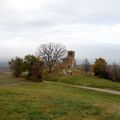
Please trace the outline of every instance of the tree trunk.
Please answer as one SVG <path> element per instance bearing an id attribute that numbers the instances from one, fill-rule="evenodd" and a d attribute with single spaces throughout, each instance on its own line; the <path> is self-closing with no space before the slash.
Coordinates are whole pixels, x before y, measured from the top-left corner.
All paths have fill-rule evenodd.
<path id="1" fill-rule="evenodd" d="M 49 74 L 53 73 L 52 72 L 52 68 L 50 66 L 49 68 Z"/>

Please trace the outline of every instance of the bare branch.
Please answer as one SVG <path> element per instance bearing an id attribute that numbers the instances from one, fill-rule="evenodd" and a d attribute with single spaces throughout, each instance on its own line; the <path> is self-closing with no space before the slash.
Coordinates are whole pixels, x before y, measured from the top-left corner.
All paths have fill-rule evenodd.
<path id="1" fill-rule="evenodd" d="M 61 45 L 63 44 L 58 44 L 50 43 L 48 44 L 44 44 L 39 47 L 38 52 L 38 56 L 42 58 L 46 64 L 46 65 L 49 69 L 50 74 L 51 73 L 53 65 L 54 67 L 56 63 L 56 62 L 60 60 L 66 53 L 66 49 L 65 46 Z"/>

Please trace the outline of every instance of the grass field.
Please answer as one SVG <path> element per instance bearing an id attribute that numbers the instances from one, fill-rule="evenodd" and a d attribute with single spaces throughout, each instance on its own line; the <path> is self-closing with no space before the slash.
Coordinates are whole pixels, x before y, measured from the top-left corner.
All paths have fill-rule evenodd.
<path id="1" fill-rule="evenodd" d="M 15 79 L 11 76 L 2 74 L 4 75 L 0 75 L 0 120 L 120 120 L 120 96 L 112 95 L 104 93 L 99 92 L 91 91 L 63 86 L 56 83 L 44 83 L 46 82 L 39 83 L 35 83 L 26 81 L 22 79 Z"/>
<path id="2" fill-rule="evenodd" d="M 84 75 L 78 75 L 68 76 L 64 76 L 60 74 L 52 74 L 54 75 L 49 75 L 44 78 L 46 80 L 50 81 L 61 82 L 74 85 L 79 85 L 91 87 L 102 88 L 114 90 L 120 91 L 120 83 L 116 83 L 109 80 L 104 79 L 91 75 L 86 76 Z"/>

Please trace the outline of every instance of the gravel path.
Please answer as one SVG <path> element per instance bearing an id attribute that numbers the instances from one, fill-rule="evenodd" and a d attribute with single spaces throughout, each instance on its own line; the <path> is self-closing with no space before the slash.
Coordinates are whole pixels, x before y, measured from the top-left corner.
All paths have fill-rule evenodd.
<path id="1" fill-rule="evenodd" d="M 120 91 L 116 91 L 107 89 L 97 88 L 89 87 L 81 86 L 73 85 L 62 83 L 57 82 L 45 81 L 46 82 L 51 83 L 55 83 L 66 86 L 78 88 L 90 90 L 101 92 L 112 94 L 116 95 L 120 95 Z"/>

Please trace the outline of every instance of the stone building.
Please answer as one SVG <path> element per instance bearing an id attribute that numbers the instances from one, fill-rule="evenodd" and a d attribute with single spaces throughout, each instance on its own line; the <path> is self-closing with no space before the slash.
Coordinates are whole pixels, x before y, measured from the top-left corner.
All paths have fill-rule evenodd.
<path id="1" fill-rule="evenodd" d="M 64 68 L 69 69 L 74 68 L 76 63 L 75 60 L 75 51 L 68 51 L 67 56 L 66 58 L 63 58 L 63 64 Z"/>

